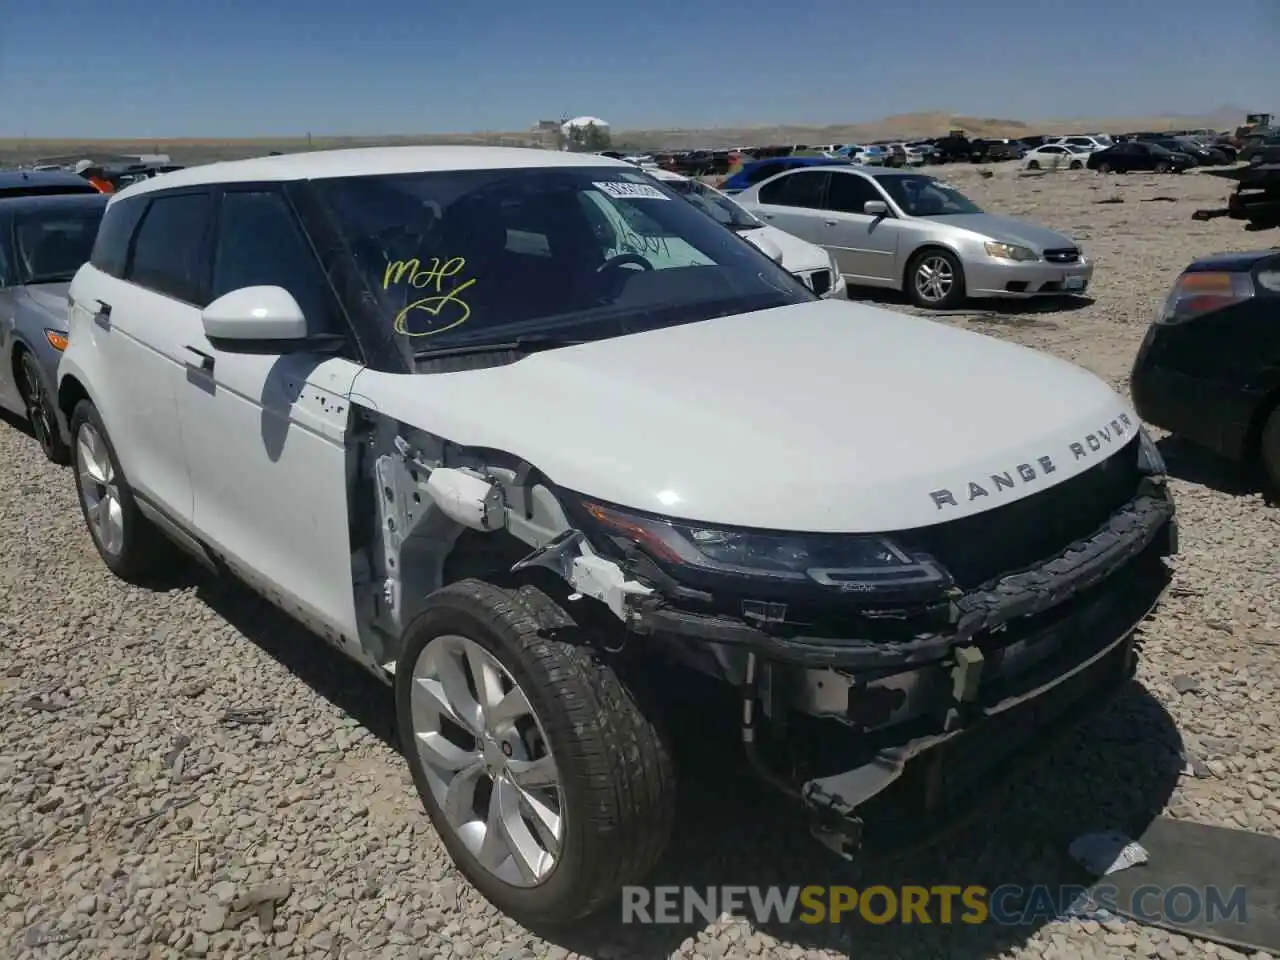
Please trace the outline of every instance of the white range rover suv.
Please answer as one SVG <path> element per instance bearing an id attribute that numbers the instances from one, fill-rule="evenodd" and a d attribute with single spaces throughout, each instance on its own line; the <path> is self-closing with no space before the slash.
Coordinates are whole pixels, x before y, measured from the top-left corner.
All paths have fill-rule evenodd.
<path id="1" fill-rule="evenodd" d="M 69 344 L 59 367 L 58 401 L 72 428 L 76 487 L 94 544 L 113 573 L 140 583 L 176 544 L 216 571 L 233 572 L 393 688 L 403 749 L 426 810 L 460 869 L 497 906 L 524 922 L 565 923 L 597 910 L 645 875 L 664 850 L 673 814 L 673 766 L 659 708 L 674 671 L 724 684 L 749 766 L 795 801 L 815 835 L 844 856 L 904 841 L 955 812 L 1056 728 L 1087 714 L 1134 674 L 1134 629 L 1159 598 L 1177 537 L 1162 465 L 1131 408 L 1091 373 L 1028 349 L 891 311 L 821 299 L 768 257 L 630 164 L 597 156 L 495 148 L 400 147 L 277 156 L 179 170 L 132 186 L 111 198 L 92 257 L 72 282 Z M 617 235 L 623 221 L 681 253 L 654 264 Z"/>

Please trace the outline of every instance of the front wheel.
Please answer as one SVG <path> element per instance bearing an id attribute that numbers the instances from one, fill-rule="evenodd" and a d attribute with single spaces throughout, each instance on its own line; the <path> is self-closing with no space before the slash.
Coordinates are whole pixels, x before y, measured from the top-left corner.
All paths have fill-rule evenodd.
<path id="1" fill-rule="evenodd" d="M 949 251 L 934 248 L 921 251 L 914 256 L 907 269 L 907 295 L 916 306 L 939 310 L 956 308 L 965 298 L 965 281 L 962 267 L 957 257 Z"/>
<path id="2" fill-rule="evenodd" d="M 1100 162 L 1097 168 L 1099 173 L 1104 175 L 1112 173 L 1112 166 L 1106 162 Z"/>
<path id="3" fill-rule="evenodd" d="M 1162 161 L 1156 164 L 1154 172 L 1158 174 L 1164 174 L 1170 172 L 1170 165 L 1166 162 Z"/>
<path id="4" fill-rule="evenodd" d="M 1027 169 L 1032 170 L 1036 170 L 1040 169 L 1040 165 L 1038 161 L 1033 159 L 1027 163 Z"/>
<path id="5" fill-rule="evenodd" d="M 97 551 L 110 571 L 127 582 L 139 583 L 171 555 L 168 542 L 160 531 L 141 513 L 98 412 L 92 402 L 82 399 L 73 412 L 71 423 L 76 487 L 83 517 Z"/>
<path id="6" fill-rule="evenodd" d="M 1069 166 L 1069 170 L 1079 170 L 1083 168 L 1083 164 L 1078 160 L 1076 161 L 1072 161 Z"/>
<path id="7" fill-rule="evenodd" d="M 23 349 L 19 361 L 19 387 L 29 425 L 46 458 L 57 465 L 64 466 L 70 462 L 70 449 L 63 438 L 53 402 L 36 358 L 31 352 Z"/>
<path id="8" fill-rule="evenodd" d="M 666 848 L 674 815 L 674 773 L 665 741 L 616 673 L 583 640 L 572 620 L 544 594 L 528 586 L 512 592 L 478 580 L 463 580 L 435 592 L 407 630 L 395 674 L 397 722 L 403 750 L 425 809 L 458 869 L 497 908 L 523 924 L 563 925 L 588 916 L 618 896 L 624 886 L 641 882 Z"/>

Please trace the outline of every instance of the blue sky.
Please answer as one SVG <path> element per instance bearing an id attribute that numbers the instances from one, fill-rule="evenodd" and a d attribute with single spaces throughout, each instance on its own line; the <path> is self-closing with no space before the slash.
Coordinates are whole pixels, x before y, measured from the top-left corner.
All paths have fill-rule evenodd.
<path id="1" fill-rule="evenodd" d="M 736 0 L 654 0 L 614 3 L 587 0 L 459 1 L 397 0 L 0 0 L 0 136 L 140 137 L 406 133 L 525 129 L 538 119 L 590 113 L 618 128 L 866 121 L 896 113 L 936 109 L 972 117 L 1058 118 L 1204 112 L 1228 104 L 1280 113 L 1280 0 Z"/>

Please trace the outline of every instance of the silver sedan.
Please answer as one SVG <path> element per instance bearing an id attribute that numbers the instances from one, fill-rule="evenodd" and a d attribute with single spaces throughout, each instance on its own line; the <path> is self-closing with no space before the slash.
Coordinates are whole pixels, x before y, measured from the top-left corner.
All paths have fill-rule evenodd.
<path id="1" fill-rule="evenodd" d="M 0 407 L 25 416 L 46 457 L 63 465 L 69 461 L 67 428 L 55 402 L 56 369 L 67 340 L 67 290 L 74 273 L 88 259 L 108 198 L 97 191 L 83 194 L 0 197 Z"/>
<path id="2" fill-rule="evenodd" d="M 837 166 L 809 166 L 780 173 L 736 195 L 736 200 L 768 223 L 831 251 L 847 284 L 903 290 L 917 306 L 948 310 L 971 298 L 1014 298 L 1085 293 L 1092 279 L 1093 265 L 1071 238 L 1035 224 L 985 212 L 949 184 L 921 172 Z"/>

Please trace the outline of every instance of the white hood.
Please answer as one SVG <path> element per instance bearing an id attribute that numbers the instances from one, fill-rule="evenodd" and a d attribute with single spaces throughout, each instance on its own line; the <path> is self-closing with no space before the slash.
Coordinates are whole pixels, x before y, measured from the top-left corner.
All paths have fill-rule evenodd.
<path id="1" fill-rule="evenodd" d="M 400 375 L 363 371 L 354 383 L 352 399 L 459 444 L 503 450 L 529 461 L 557 484 L 604 501 L 690 520 L 777 530 L 832 532 L 888 531 L 944 522 L 1037 493 L 1096 464 L 1137 430 L 1138 417 L 1105 383 L 1081 368 L 1028 348 L 875 307 L 822 301 L 700 322 L 529 355 L 511 364 L 456 373 Z M 1008 473 L 1013 482 L 1000 487 L 991 476 Z M 951 491 L 954 505 L 938 492 Z"/>
<path id="2" fill-rule="evenodd" d="M 824 269 L 830 267 L 830 257 L 824 249 L 818 246 L 777 228 L 766 225 L 754 230 L 742 231 L 741 235 L 768 254 L 772 255 L 765 245 L 771 243 L 782 252 L 781 265 L 789 272 L 793 273 L 818 269 Z"/>

